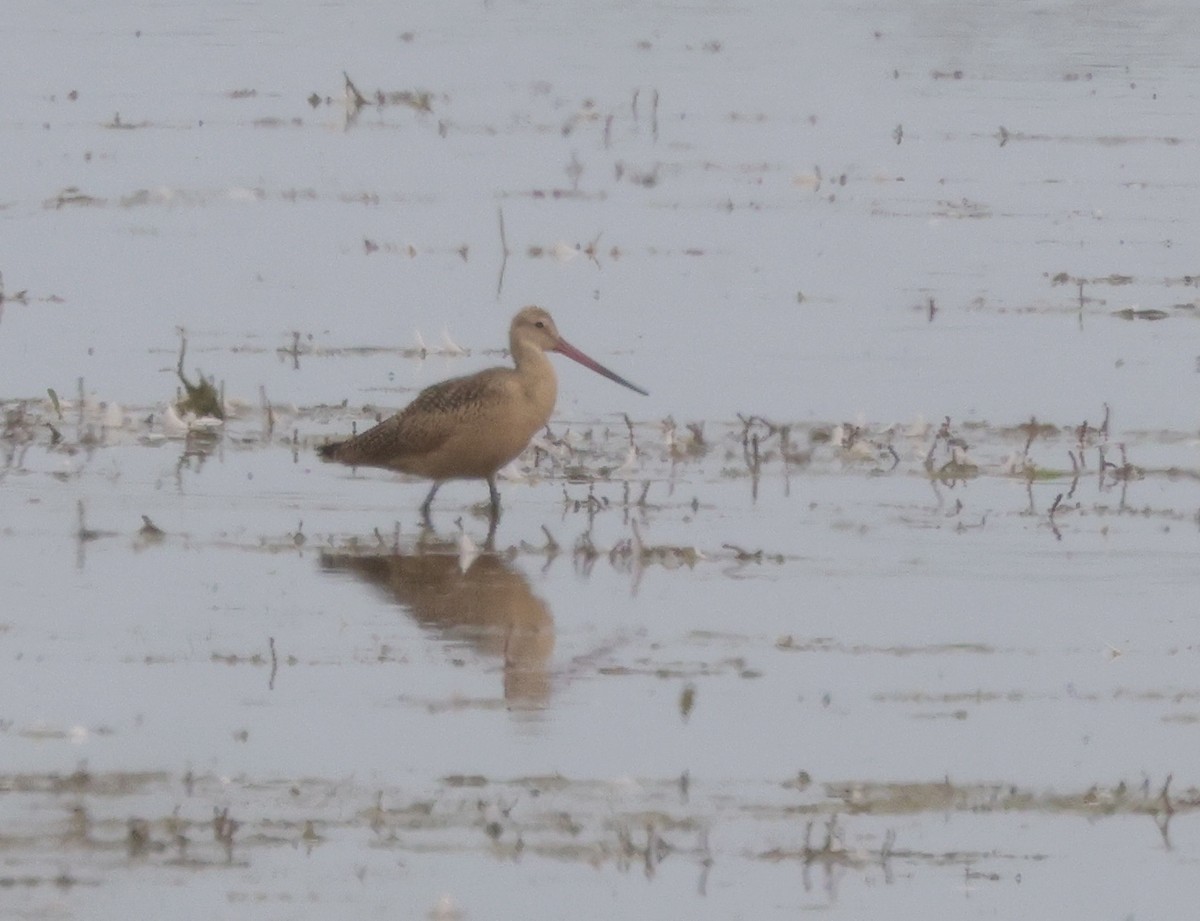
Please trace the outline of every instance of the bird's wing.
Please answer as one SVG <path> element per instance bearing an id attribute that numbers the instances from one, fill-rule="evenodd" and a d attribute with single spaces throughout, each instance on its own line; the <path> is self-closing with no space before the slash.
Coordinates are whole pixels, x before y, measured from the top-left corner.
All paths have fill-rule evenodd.
<path id="1" fill-rule="evenodd" d="M 328 458 L 350 465 L 394 467 L 407 458 L 435 452 L 464 424 L 470 424 L 471 419 L 487 401 L 487 395 L 497 385 L 492 375 L 476 374 L 447 380 L 426 388 L 403 410 L 366 431 L 345 441 L 329 446 L 325 453 Z"/>

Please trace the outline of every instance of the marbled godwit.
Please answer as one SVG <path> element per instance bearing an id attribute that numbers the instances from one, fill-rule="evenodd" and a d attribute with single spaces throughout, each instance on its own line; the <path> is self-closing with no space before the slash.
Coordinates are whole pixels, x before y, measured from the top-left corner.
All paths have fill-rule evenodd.
<path id="1" fill-rule="evenodd" d="M 511 323 L 509 338 L 514 368 L 495 367 L 467 376 L 450 379 L 426 388 L 403 410 L 365 432 L 344 441 L 320 446 L 321 457 L 348 465 L 381 467 L 430 479 L 434 482 L 420 510 L 427 523 L 433 498 L 443 481 L 454 479 L 485 479 L 489 485 L 493 523 L 499 514 L 500 502 L 494 474 L 523 451 L 534 434 L 547 423 L 555 405 L 557 386 L 555 372 L 545 353 L 552 351 L 563 354 L 604 376 L 644 395 L 648 393 L 595 361 L 562 339 L 548 311 L 531 305 L 518 312 Z"/>

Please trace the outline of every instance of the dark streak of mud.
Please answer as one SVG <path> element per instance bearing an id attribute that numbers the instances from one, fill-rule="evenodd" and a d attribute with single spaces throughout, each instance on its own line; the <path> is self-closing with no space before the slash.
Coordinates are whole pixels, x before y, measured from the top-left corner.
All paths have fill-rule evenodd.
<path id="1" fill-rule="evenodd" d="M 411 853 L 480 853 L 502 861 L 523 854 L 596 866 L 655 868 L 666 861 L 701 865 L 715 858 L 838 864 L 857 872 L 883 861 L 901 862 L 913 869 L 1007 861 L 1041 861 L 1046 855 L 1005 853 L 994 849 L 934 851 L 897 848 L 897 831 L 874 823 L 855 830 L 862 820 L 921 815 L 1029 814 L 1084 817 L 1148 816 L 1164 827 L 1173 819 L 1200 811 L 1200 789 L 1170 791 L 1170 784 L 1125 783 L 1070 792 L 1036 792 L 1005 784 L 842 782 L 815 783 L 806 776 L 779 784 L 741 788 L 734 797 L 721 785 L 710 787 L 685 777 L 679 781 L 632 780 L 612 782 L 549 776 L 494 780 L 482 775 L 451 775 L 421 794 L 385 787 L 364 788 L 346 780 L 221 778 L 190 773 L 94 774 L 81 770 L 77 776 L 15 775 L 0 777 L 0 792 L 21 799 L 23 817 L 0 838 L 0 849 L 9 853 L 9 885 L 64 884 L 23 873 L 22 864 L 65 847 L 89 885 L 99 885 L 95 860 L 105 854 L 125 854 L 147 868 L 155 865 L 200 871 L 247 865 L 255 851 L 285 847 L 307 851 L 334 840 L 369 833 L 371 847 Z M 793 843 L 762 849 L 751 842 L 765 838 L 791 837 Z M 851 834 L 875 841 L 871 846 L 848 845 Z M 233 792 L 239 806 L 226 806 Z"/>

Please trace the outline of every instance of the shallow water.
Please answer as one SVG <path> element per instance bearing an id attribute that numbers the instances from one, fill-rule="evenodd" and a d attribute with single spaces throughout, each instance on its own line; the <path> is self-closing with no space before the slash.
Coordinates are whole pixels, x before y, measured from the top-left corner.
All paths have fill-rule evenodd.
<path id="1" fill-rule="evenodd" d="M 3 312 L 0 316 L 0 655 L 8 663 L 0 710 L 0 896 L 18 917 L 129 917 L 171 901 L 175 915 L 518 917 L 829 915 L 1082 917 L 1180 916 L 1197 856 L 1195 613 L 1200 465 L 1193 399 L 1200 345 L 1187 228 L 1196 198 L 1190 9 L 1169 2 L 1113 12 L 1070 3 L 1018 15 L 969 4 L 697 8 L 495 4 L 447 8 L 211 6 L 199 11 L 128 4 L 60 12 L 25 6 L 3 66 L 11 104 L 0 124 Z M 450 484 L 439 494 L 432 536 L 416 526 L 424 485 L 318 464 L 313 446 L 401 406 L 425 383 L 499 362 L 508 316 L 524 302 L 546 303 L 569 339 L 652 392 L 645 400 L 574 367 L 562 367 L 556 419 L 501 482 L 505 510 L 488 553 L 483 484 Z M 215 438 L 175 430 L 167 417 L 183 338 L 187 376 L 212 375 L 232 413 Z M 343 69 L 371 102 L 355 114 L 343 103 Z"/>

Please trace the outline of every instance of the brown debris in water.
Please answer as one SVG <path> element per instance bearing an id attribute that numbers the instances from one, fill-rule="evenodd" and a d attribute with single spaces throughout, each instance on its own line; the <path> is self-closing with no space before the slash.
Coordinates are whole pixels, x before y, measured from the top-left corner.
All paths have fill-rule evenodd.
<path id="1" fill-rule="evenodd" d="M 198 371 L 199 381 L 194 384 L 188 379 L 184 371 L 184 363 L 187 345 L 187 335 L 181 328 L 180 333 L 181 341 L 176 373 L 185 390 L 185 396 L 176 402 L 176 407 L 181 414 L 192 413 L 198 417 L 210 417 L 225 420 L 225 413 L 221 396 L 213 382 L 205 378 L 202 372 Z"/>

